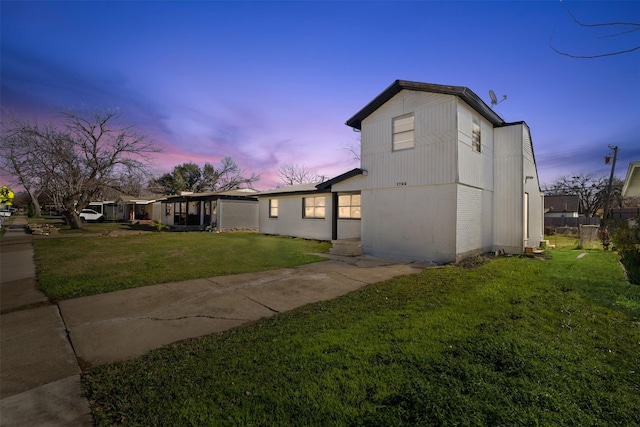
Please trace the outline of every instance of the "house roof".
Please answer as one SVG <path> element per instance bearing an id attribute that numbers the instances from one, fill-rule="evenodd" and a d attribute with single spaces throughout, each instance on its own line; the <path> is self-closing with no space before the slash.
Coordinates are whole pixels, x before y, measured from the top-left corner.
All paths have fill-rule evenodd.
<path id="1" fill-rule="evenodd" d="M 359 168 L 355 168 L 351 170 L 326 181 L 311 183 L 293 185 L 266 191 L 259 193 L 258 196 L 264 196 L 286 194 L 305 194 L 317 192 L 330 192 L 332 185 L 333 185 L 358 175 L 366 174 L 364 170 Z"/>
<path id="2" fill-rule="evenodd" d="M 351 170 L 333 178 L 329 180 L 323 182 L 317 185 L 318 190 L 331 189 L 331 186 L 351 178 L 355 176 L 362 175 L 366 173 L 363 169 L 359 168 L 355 168 Z"/>
<path id="3" fill-rule="evenodd" d="M 316 192 L 318 191 L 317 186 L 322 182 L 315 182 L 313 183 L 298 184 L 279 188 L 271 190 L 264 191 L 257 194 L 258 197 L 263 196 L 269 195 L 284 194 L 309 193 Z"/>
<path id="4" fill-rule="evenodd" d="M 468 88 L 460 86 L 450 86 L 401 80 L 397 80 L 386 89 L 346 122 L 347 126 L 360 130 L 362 121 L 398 93 L 403 90 L 409 90 L 452 95 L 459 97 L 480 114 L 488 120 L 495 126 L 501 126 L 505 124 L 503 120 L 473 92 Z"/>
<path id="5" fill-rule="evenodd" d="M 579 199 L 577 195 L 552 195 L 548 196 L 544 196 L 544 200 L 545 212 L 578 212 L 579 208 Z"/>
<path id="6" fill-rule="evenodd" d="M 622 191 L 622 197 L 636 197 L 640 196 L 640 161 L 636 161 L 634 162 L 630 162 L 624 184 Z"/>
<path id="7" fill-rule="evenodd" d="M 117 202 L 121 203 L 138 204 L 147 204 L 155 202 L 159 198 L 145 198 L 132 196 L 124 194 L 122 194 L 114 201 Z"/>
<path id="8" fill-rule="evenodd" d="M 257 190 L 247 189 L 237 189 L 233 190 L 214 192 L 186 193 L 185 194 L 168 196 L 163 200 L 173 202 L 191 200 L 216 199 L 244 199 L 255 200 L 257 194 Z"/>

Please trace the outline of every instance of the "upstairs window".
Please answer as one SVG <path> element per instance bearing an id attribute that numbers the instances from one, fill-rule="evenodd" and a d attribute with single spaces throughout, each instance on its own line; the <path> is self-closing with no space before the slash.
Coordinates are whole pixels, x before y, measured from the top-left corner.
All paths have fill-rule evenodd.
<path id="1" fill-rule="evenodd" d="M 325 218 L 325 196 L 319 197 L 309 197 L 303 198 L 303 218 Z"/>
<path id="2" fill-rule="evenodd" d="M 339 195 L 338 200 L 338 217 L 342 219 L 361 219 L 361 194 L 346 194 L 344 195 Z"/>
<path id="3" fill-rule="evenodd" d="M 269 217 L 272 218 L 277 218 L 278 216 L 278 199 L 269 199 Z"/>
<path id="4" fill-rule="evenodd" d="M 478 117 L 474 116 L 473 118 L 472 133 L 472 149 L 477 152 L 481 152 L 481 128 L 480 121 Z"/>
<path id="5" fill-rule="evenodd" d="M 392 141 L 393 143 L 393 151 L 406 149 L 414 147 L 414 114 L 412 113 L 401 116 L 392 119 L 393 135 Z"/>

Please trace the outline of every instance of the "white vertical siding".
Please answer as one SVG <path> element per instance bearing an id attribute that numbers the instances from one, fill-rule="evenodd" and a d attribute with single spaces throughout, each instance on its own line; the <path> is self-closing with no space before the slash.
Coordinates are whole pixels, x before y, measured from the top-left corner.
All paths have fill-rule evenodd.
<path id="1" fill-rule="evenodd" d="M 464 102 L 460 100 L 458 106 L 458 145 L 457 149 L 458 155 L 458 169 L 459 183 L 488 190 L 493 190 L 493 169 L 494 147 L 493 125 L 476 112 Z M 481 152 L 473 151 L 472 144 L 472 125 L 474 116 L 478 118 L 480 122 L 481 134 Z"/>
<path id="2" fill-rule="evenodd" d="M 533 246 L 537 247 L 544 238 L 544 200 L 540 190 L 539 179 L 534 158 L 532 141 L 529 128 L 525 123 L 522 126 L 523 152 L 523 159 L 524 177 L 528 176 L 533 178 L 525 179 L 524 187 L 524 191 L 529 194 L 529 211 L 528 215 L 529 227 L 529 239 L 525 243 L 526 246 Z"/>
<path id="3" fill-rule="evenodd" d="M 156 221 L 163 222 L 164 213 L 163 210 L 164 206 L 165 205 L 160 202 L 153 202 L 152 207 L 152 211 L 151 220 Z"/>
<path id="4" fill-rule="evenodd" d="M 331 240 L 332 234 L 332 230 L 331 215 L 333 207 L 332 198 L 330 193 L 314 193 L 307 195 L 282 195 L 264 196 L 259 198 L 259 232 L 265 234 L 274 234 L 321 240 Z M 302 218 L 302 202 L 303 197 L 313 197 L 315 196 L 321 196 L 325 197 L 325 218 L 321 219 L 313 218 Z M 269 218 L 269 199 L 278 199 L 278 218 Z"/>
<path id="5" fill-rule="evenodd" d="M 218 228 L 222 230 L 237 229 L 258 229 L 258 202 L 247 200 L 235 200 L 219 199 L 217 208 L 218 212 Z M 208 200 L 203 203 L 210 203 Z"/>
<path id="6" fill-rule="evenodd" d="M 522 128 L 519 124 L 494 129 L 494 217 L 493 224 L 494 250 L 504 250 L 508 253 L 521 253 L 523 249 L 523 183 L 524 179 L 522 153 Z"/>
<path id="7" fill-rule="evenodd" d="M 364 120 L 362 128 L 362 168 L 367 170 L 369 174 L 366 181 L 366 189 L 395 187 L 399 185 L 414 186 L 453 183 L 456 179 L 455 155 L 457 134 L 456 121 L 456 97 L 422 92 L 402 91 Z M 415 148 L 392 152 L 392 118 L 412 112 L 415 114 Z"/>
<path id="8" fill-rule="evenodd" d="M 337 219 L 337 239 L 353 239 L 361 237 L 361 220 L 357 219 Z"/>
<path id="9" fill-rule="evenodd" d="M 364 254 L 381 257 L 448 262 L 455 261 L 456 185 L 446 185 L 366 190 L 362 192 L 363 212 L 361 246 Z"/>
<path id="10" fill-rule="evenodd" d="M 457 185 L 456 237 L 456 255 L 457 259 L 489 251 L 492 249 L 492 200 L 493 196 L 492 192 L 472 187 L 461 185 Z"/>

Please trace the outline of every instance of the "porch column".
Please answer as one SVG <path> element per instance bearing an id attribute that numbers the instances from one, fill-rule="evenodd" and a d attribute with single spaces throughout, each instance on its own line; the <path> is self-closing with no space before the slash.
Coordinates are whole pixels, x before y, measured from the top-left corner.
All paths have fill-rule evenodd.
<path id="1" fill-rule="evenodd" d="M 332 240 L 337 240 L 338 236 L 338 229 L 337 225 L 338 217 L 338 193 L 336 192 L 332 192 L 332 228 Z"/>

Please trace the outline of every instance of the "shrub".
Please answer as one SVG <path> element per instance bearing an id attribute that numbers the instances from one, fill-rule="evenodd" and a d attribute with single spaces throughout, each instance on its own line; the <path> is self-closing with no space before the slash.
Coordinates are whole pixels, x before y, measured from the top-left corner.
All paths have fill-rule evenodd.
<path id="1" fill-rule="evenodd" d="M 167 228 L 168 226 L 160 221 L 158 221 L 154 220 L 153 223 L 154 229 L 155 227 L 157 231 L 161 231 Z"/>
<path id="2" fill-rule="evenodd" d="M 614 244 L 619 252 L 621 261 L 626 268 L 629 281 L 634 284 L 640 285 L 640 218 L 636 218 L 631 224 L 624 224 L 618 227 L 612 238 Z"/>

